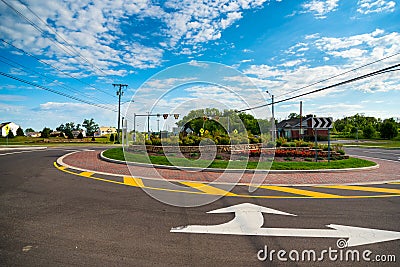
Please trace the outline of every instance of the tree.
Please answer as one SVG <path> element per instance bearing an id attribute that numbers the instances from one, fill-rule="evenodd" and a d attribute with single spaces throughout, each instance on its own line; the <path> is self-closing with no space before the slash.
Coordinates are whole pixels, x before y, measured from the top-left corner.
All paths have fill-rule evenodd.
<path id="1" fill-rule="evenodd" d="M 50 134 L 52 131 L 50 128 L 44 127 L 42 131 L 41 132 L 41 137 L 45 138 L 49 138 Z"/>
<path id="2" fill-rule="evenodd" d="M 374 127 L 373 128 L 372 124 L 368 124 L 363 130 L 363 134 L 365 138 L 370 139 L 375 135 L 376 131 Z"/>
<path id="3" fill-rule="evenodd" d="M 82 132 L 80 132 L 77 137 L 79 139 L 83 139 L 84 138 Z"/>
<path id="4" fill-rule="evenodd" d="M 27 128 L 25 131 L 25 135 L 26 134 L 30 132 L 35 132 L 35 130 L 31 128 Z"/>
<path id="5" fill-rule="evenodd" d="M 398 132 L 398 128 L 397 124 L 393 118 L 389 118 L 391 119 L 385 119 L 382 123 L 380 127 L 380 135 L 382 138 L 391 139 L 397 136 Z"/>
<path id="6" fill-rule="evenodd" d="M 99 129 L 99 127 L 97 123 L 95 123 L 93 118 L 89 119 L 91 120 L 85 119 L 84 120 L 82 124 L 83 127 L 86 128 L 86 132 L 88 136 L 93 136 L 95 132 L 97 132 Z"/>
<path id="7" fill-rule="evenodd" d="M 68 139 L 73 139 L 74 137 L 71 130 L 66 130 L 66 132 L 65 133 Z"/>
<path id="8" fill-rule="evenodd" d="M 19 127 L 16 132 L 16 135 L 19 136 L 25 136 L 24 133 L 24 132 L 21 127 Z"/>
<path id="9" fill-rule="evenodd" d="M 110 142 L 114 142 L 115 138 L 114 140 L 114 134 L 111 134 L 110 137 Z"/>
<path id="10" fill-rule="evenodd" d="M 288 119 L 293 119 L 300 118 L 300 114 L 294 113 L 295 112 L 291 113 L 290 113 L 288 117 Z"/>

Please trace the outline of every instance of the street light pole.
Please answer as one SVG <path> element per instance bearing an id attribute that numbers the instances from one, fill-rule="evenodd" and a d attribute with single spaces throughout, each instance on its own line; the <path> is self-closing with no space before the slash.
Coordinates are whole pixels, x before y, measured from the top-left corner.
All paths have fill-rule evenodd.
<path id="1" fill-rule="evenodd" d="M 125 86 L 125 88 L 129 85 L 125 84 L 113 84 L 114 88 L 117 87 L 119 87 L 118 91 L 116 93 L 119 99 L 118 110 L 118 122 L 117 139 L 119 141 L 117 141 L 119 144 L 120 136 L 120 116 L 121 98 L 122 94 L 123 96 L 123 91 L 122 91 Z"/>

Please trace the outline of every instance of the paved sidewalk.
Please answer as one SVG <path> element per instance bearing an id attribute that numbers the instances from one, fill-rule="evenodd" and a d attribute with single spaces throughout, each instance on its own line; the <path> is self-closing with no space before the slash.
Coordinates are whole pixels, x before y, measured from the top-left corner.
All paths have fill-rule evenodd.
<path id="1" fill-rule="evenodd" d="M 382 160 L 372 159 L 379 164 L 379 168 L 370 170 L 338 172 L 300 173 L 282 173 L 256 174 L 247 173 L 241 174 L 224 174 L 213 172 L 197 172 L 180 170 L 162 169 L 134 166 L 128 166 L 124 164 L 120 164 L 108 162 L 101 160 L 99 151 L 83 151 L 70 154 L 63 158 L 63 163 L 69 165 L 70 167 L 92 172 L 99 172 L 106 173 L 110 175 L 117 175 L 132 176 L 141 178 L 156 179 L 179 180 L 211 182 L 211 181 L 226 182 L 250 183 L 252 179 L 260 181 L 264 184 L 277 185 L 307 185 L 330 184 L 356 184 L 395 181 L 400 181 L 400 164 L 395 162 Z"/>

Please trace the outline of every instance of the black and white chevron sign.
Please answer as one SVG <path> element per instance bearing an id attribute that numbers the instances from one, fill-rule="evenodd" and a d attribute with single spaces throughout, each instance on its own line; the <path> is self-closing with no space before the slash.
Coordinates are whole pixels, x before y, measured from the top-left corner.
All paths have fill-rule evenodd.
<path id="1" fill-rule="evenodd" d="M 333 118 L 329 117 L 319 117 L 321 118 L 315 117 L 317 118 L 312 118 L 312 128 L 323 129 L 329 129 L 333 127 Z"/>

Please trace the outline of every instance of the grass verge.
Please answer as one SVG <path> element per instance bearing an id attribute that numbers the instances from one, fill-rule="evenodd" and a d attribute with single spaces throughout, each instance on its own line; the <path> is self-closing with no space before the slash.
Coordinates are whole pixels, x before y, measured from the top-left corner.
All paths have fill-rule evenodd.
<path id="1" fill-rule="evenodd" d="M 345 144 L 344 146 L 354 146 L 367 148 L 370 147 L 384 148 L 389 149 L 400 149 L 400 141 L 394 140 L 383 140 L 381 141 L 365 141 L 353 142 Z"/>
<path id="2" fill-rule="evenodd" d="M 140 154 L 126 153 L 126 159 L 125 157 L 122 148 L 112 148 L 104 152 L 104 156 L 113 159 L 120 160 L 124 160 L 132 162 L 144 163 L 160 165 L 190 167 L 202 167 L 207 166 L 210 168 L 220 168 L 224 169 L 228 167 L 228 163 L 230 169 L 260 169 L 283 170 L 303 170 L 326 169 L 333 169 L 354 168 L 376 166 L 375 162 L 357 158 L 352 158 L 341 160 L 333 160 L 329 163 L 325 162 L 273 162 L 271 167 L 271 162 L 249 162 L 235 161 L 231 162 L 223 160 L 214 160 L 210 165 L 208 161 L 200 160 L 189 160 L 181 158 L 174 158 L 174 165 L 164 156 L 148 156 L 144 154 Z"/>

